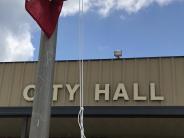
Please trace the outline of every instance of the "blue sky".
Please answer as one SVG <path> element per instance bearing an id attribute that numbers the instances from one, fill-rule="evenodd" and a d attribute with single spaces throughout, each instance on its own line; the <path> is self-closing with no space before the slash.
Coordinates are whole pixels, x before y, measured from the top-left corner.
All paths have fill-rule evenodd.
<path id="1" fill-rule="evenodd" d="M 152 5 L 136 13 L 129 15 L 128 13 L 119 11 L 115 11 L 106 17 L 102 17 L 98 14 L 94 12 L 85 13 L 82 22 L 82 27 L 83 29 L 82 34 L 84 46 L 79 46 L 79 23 L 79 15 L 77 14 L 73 16 L 61 17 L 59 23 L 58 37 L 57 52 L 57 60 L 62 60 L 79 59 L 79 50 L 82 49 L 83 57 L 85 59 L 92 59 L 113 58 L 113 51 L 118 49 L 123 51 L 123 57 L 127 58 L 132 57 L 144 57 L 167 56 L 184 56 L 184 3 L 174 3 L 169 5 L 161 7 L 156 4 L 152 4 Z M 33 43 L 36 48 L 36 53 L 34 59 L 36 60 L 38 56 L 39 39 L 40 31 L 35 32 L 36 37 L 33 37 Z"/>
<path id="2" fill-rule="evenodd" d="M 184 56 L 184 3 L 173 3 L 166 6 L 161 7 L 155 4 L 143 9 L 136 13 L 130 14 L 120 11 L 114 11 L 106 17 L 102 17 L 98 14 L 94 12 L 88 12 L 83 15 L 82 25 L 83 29 L 82 33 L 83 41 L 84 45 L 82 49 L 83 50 L 82 54 L 85 59 L 92 59 L 113 58 L 113 51 L 119 49 L 123 51 L 123 58 L 136 57 L 144 57 L 167 56 Z M 79 48 L 81 49 L 78 43 L 78 30 L 79 32 L 78 26 L 79 18 L 78 14 L 73 16 L 61 17 L 59 23 L 58 37 L 57 52 L 57 60 L 63 60 L 78 59 L 79 55 Z M 34 59 L 36 60 L 38 56 L 39 37 L 40 33 L 38 30 L 34 35 L 36 35 L 33 40 L 33 43 L 36 48 L 36 53 Z"/>
<path id="3" fill-rule="evenodd" d="M 84 0 L 84 13 L 82 23 L 83 32 L 82 30 L 83 43 L 84 43 L 82 55 L 84 59 L 100 59 L 113 58 L 113 50 L 123 50 L 123 58 L 140 57 L 172 56 L 184 56 L 184 0 Z M 39 51 L 40 30 L 38 26 L 26 11 L 24 5 L 26 0 L 1 0 L 0 5 L 0 62 L 37 60 Z M 79 28 L 78 0 L 68 0 L 64 5 L 59 22 L 57 52 L 56 60 L 68 60 L 79 59 L 79 52 L 80 48 L 79 43 Z M 6 8 L 8 4 L 9 8 Z"/>

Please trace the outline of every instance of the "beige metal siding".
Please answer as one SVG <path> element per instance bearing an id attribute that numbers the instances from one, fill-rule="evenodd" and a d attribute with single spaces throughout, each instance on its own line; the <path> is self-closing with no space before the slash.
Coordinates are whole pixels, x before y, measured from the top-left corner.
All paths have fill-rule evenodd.
<path id="1" fill-rule="evenodd" d="M 2 76 L 1 84 L 0 99 L 0 105 L 5 106 L 9 104 L 9 100 L 12 92 L 12 85 L 14 82 L 15 71 L 14 67 L 15 69 L 15 65 L 14 63 L 12 64 L 4 64 L 4 66 L 6 66 L 3 71 Z"/>
<path id="2" fill-rule="evenodd" d="M 90 106 L 184 106 L 184 57 L 170 57 L 166 58 L 152 58 L 132 59 L 110 60 L 104 60 L 84 61 L 84 99 L 85 105 Z M 24 89 L 27 85 L 35 83 L 36 73 L 36 63 L 0 63 L 0 106 L 31 106 L 32 103 L 25 101 L 22 94 Z M 75 61 L 68 61 L 64 62 L 56 62 L 55 75 L 54 84 L 63 84 L 63 89 L 60 89 L 58 93 L 58 102 L 53 102 L 53 106 L 75 106 L 79 105 L 79 91 L 77 91 L 74 102 L 69 101 L 69 93 L 65 85 L 67 84 L 71 84 L 72 88 L 75 84 L 79 84 L 79 62 Z M 110 101 L 105 101 L 103 96 L 100 96 L 100 101 L 95 101 L 95 84 L 110 84 Z M 118 83 L 124 83 L 130 99 L 129 101 L 124 101 L 122 98 L 117 101 L 112 101 L 114 93 L 117 87 Z M 156 94 L 161 95 L 165 97 L 165 101 L 150 101 L 149 86 L 152 81 L 156 84 Z M 147 96 L 148 100 L 144 101 L 133 101 L 133 83 L 139 83 L 139 94 L 143 96 Z"/>
<path id="3" fill-rule="evenodd" d="M 22 101 L 22 95 L 20 91 L 22 91 L 22 87 L 24 87 L 23 83 L 24 81 L 25 65 L 25 63 L 21 64 L 22 63 L 17 63 L 14 69 L 14 71 L 17 73 L 14 73 L 13 83 L 11 85 L 11 95 L 8 102 L 9 106 L 18 106 L 20 101 Z"/>

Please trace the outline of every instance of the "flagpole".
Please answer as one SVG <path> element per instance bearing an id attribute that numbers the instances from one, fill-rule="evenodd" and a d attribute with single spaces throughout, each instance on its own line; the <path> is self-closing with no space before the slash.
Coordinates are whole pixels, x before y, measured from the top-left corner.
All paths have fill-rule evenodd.
<path id="1" fill-rule="evenodd" d="M 30 129 L 29 138 L 49 138 L 50 119 L 51 113 L 52 96 L 53 88 L 54 68 L 56 51 L 57 35 L 57 26 L 54 32 L 50 38 L 47 37 L 43 32 L 41 33 L 40 48 L 39 59 L 37 69 L 36 88 L 33 105 L 31 122 Z"/>

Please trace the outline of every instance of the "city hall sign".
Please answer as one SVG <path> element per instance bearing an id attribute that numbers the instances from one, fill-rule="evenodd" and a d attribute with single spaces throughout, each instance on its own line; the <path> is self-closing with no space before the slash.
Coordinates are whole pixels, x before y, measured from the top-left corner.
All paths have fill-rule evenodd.
<path id="1" fill-rule="evenodd" d="M 94 89 L 94 100 L 97 101 L 103 100 L 107 101 L 111 100 L 115 101 L 119 100 L 130 101 L 128 100 L 141 101 L 148 101 L 146 100 L 153 101 L 162 101 L 164 100 L 164 96 L 158 95 L 156 93 L 156 87 L 155 83 L 150 83 L 148 87 L 148 90 L 149 96 L 142 95 L 140 94 L 139 85 L 138 83 L 133 83 L 132 86 L 132 91 L 128 92 L 124 83 L 118 83 L 116 88 L 115 91 L 112 91 L 110 84 L 95 84 Z M 53 87 L 53 101 L 56 102 L 58 101 L 58 93 L 61 92 L 62 89 L 64 89 L 64 92 L 68 93 L 68 100 L 72 102 L 73 101 L 75 101 L 75 97 L 76 93 L 80 93 L 79 92 L 80 85 L 78 84 L 70 85 L 72 84 L 61 85 L 63 84 L 54 84 Z M 35 86 L 36 85 L 29 85 L 25 87 L 23 91 L 23 95 L 24 99 L 28 102 L 32 102 L 34 100 Z M 110 93 L 112 93 L 113 94 L 112 99 L 110 99 Z M 130 94 L 131 92 L 131 96 L 130 98 Z"/>

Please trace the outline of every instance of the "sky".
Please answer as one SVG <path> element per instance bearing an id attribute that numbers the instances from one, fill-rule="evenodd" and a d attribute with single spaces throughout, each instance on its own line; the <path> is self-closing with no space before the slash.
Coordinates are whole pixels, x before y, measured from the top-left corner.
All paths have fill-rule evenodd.
<path id="1" fill-rule="evenodd" d="M 59 60 L 75 60 L 82 56 L 85 59 L 105 59 L 114 58 L 113 51 L 116 50 L 122 50 L 123 54 L 123 58 L 146 57 L 171 56 L 184 56 L 184 0 L 84 0 L 84 12 L 81 18 L 79 16 L 79 0 L 69 0 L 64 3 L 62 12 L 59 20 L 58 37 L 56 59 Z M 0 62 L 23 61 L 31 61 L 38 60 L 40 35 L 40 30 L 38 26 L 25 10 L 24 5 L 25 0 L 0 0 Z M 81 45 L 79 45 L 79 34 L 82 38 Z M 79 25 L 82 29 L 79 33 Z"/>

